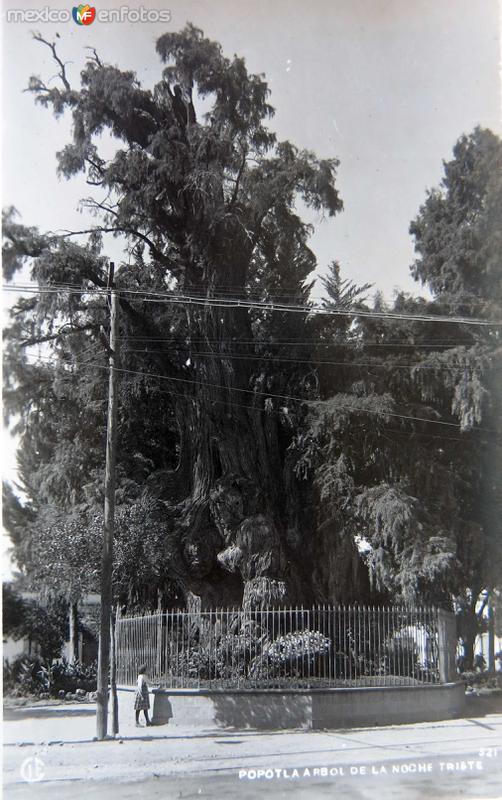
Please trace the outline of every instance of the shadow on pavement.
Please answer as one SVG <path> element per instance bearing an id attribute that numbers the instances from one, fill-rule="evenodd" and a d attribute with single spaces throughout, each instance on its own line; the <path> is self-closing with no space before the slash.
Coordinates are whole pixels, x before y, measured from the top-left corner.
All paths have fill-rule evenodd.
<path id="1" fill-rule="evenodd" d="M 80 708 L 66 708 L 62 706 L 31 707 L 21 706 L 19 707 L 8 707 L 3 709 L 3 717 L 4 721 L 20 720 L 28 718 L 44 718 L 57 719 L 65 717 L 73 717 L 94 716 L 96 712 L 94 705 Z"/>

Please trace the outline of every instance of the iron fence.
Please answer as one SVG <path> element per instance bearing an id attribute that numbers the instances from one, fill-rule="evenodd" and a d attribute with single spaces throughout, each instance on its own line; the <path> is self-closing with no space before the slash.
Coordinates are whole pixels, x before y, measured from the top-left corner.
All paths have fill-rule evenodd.
<path id="1" fill-rule="evenodd" d="M 195 611 L 178 610 L 133 617 L 119 616 L 116 626 L 117 682 L 130 686 L 136 683 L 139 666 L 145 662 L 152 683 L 167 688 L 306 688 L 435 684 L 448 681 L 451 664 L 453 615 L 432 607 L 407 608 L 403 607 L 324 606 L 279 608 L 250 611 L 238 608 Z"/>

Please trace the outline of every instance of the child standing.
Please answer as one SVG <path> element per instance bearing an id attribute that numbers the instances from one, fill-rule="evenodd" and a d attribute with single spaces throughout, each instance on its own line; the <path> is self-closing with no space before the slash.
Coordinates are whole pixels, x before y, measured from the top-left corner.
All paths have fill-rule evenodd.
<path id="1" fill-rule="evenodd" d="M 148 711 L 150 707 L 149 698 L 149 692 L 146 673 L 148 667 L 144 664 L 139 667 L 139 672 L 134 705 L 136 720 L 136 727 L 141 727 L 139 720 L 140 711 L 143 710 L 147 727 L 152 724 L 149 718 Z"/>

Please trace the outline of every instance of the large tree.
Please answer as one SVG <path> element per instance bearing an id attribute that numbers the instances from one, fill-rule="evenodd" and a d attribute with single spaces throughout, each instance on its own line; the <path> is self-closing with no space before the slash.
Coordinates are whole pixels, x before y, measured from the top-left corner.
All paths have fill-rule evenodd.
<path id="1" fill-rule="evenodd" d="M 22 228 L 11 215 L 6 224 L 5 270 L 11 278 L 27 258 L 32 258 L 32 277 L 43 291 L 39 296 L 17 304 L 11 336 L 17 365 L 12 371 L 15 394 L 20 373 L 31 369 L 21 354 L 23 346 L 45 340 L 60 364 L 55 370 L 79 397 L 88 392 L 81 414 L 96 411 L 96 424 L 75 437 L 103 439 L 104 352 L 100 357 L 98 331 L 107 314 L 97 290 L 106 286 L 106 264 L 100 250 L 102 233 L 110 232 L 126 241 L 131 257 L 116 273 L 121 310 L 122 372 L 118 469 L 125 503 L 141 484 L 164 506 L 166 534 L 166 573 L 184 598 L 200 597 L 203 603 L 282 601 L 308 595 L 312 562 L 305 561 L 302 545 L 316 529 L 317 518 L 299 529 L 296 479 L 288 452 L 299 400 L 317 397 L 318 386 L 305 350 L 295 344 L 309 329 L 307 315 L 240 309 L 237 300 L 247 298 L 305 304 L 309 295 L 305 280 L 317 264 L 307 242 L 312 229 L 296 213 L 297 201 L 334 216 L 343 207 L 335 184 L 337 159 L 321 160 L 287 142 L 278 142 L 265 123 L 273 114 L 263 76 L 249 74 L 242 58 L 226 59 L 218 46 L 190 24 L 180 33 L 168 33 L 157 41 L 157 51 L 165 67 L 156 86 L 142 89 L 134 74 L 104 63 L 94 53 L 81 73 L 80 87 L 72 87 L 54 44 L 35 37 L 50 48 L 58 64 L 60 86 L 49 86 L 36 76 L 29 83 L 37 101 L 59 114 L 72 113 L 74 139 L 58 154 L 59 172 L 67 178 L 80 174 L 99 191 L 100 199 L 88 198 L 82 204 L 95 217 L 86 246 L 74 245 L 72 237 L 40 236 L 36 230 Z M 67 463 L 50 458 L 49 479 L 70 481 L 74 466 L 71 504 L 90 504 L 93 487 L 99 487 L 99 470 L 91 440 L 76 452 L 70 436 L 62 435 Z M 358 562 L 357 549 L 346 542 L 340 547 L 330 544 L 341 578 L 336 596 L 348 599 L 360 590 L 349 566 Z M 177 305 L 151 292 L 187 294 L 210 302 Z M 107 138 L 115 142 L 114 156 L 107 158 L 99 149 Z M 219 308 L 216 299 L 236 298 L 232 308 Z M 82 352 L 93 352 L 93 378 Z M 59 438 L 59 419 L 50 423 Z M 22 435 L 33 427 L 32 414 Z"/>

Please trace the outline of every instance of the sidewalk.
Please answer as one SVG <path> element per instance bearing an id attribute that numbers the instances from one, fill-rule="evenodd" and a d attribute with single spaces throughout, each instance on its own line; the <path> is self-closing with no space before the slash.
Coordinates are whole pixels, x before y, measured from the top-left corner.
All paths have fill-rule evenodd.
<path id="1" fill-rule="evenodd" d="M 91 786 L 101 784 L 104 795 L 108 792 L 102 782 L 113 785 L 171 777 L 205 780 L 211 776 L 225 776 L 232 780 L 235 792 L 243 797 L 259 786 L 271 796 L 272 781 L 275 790 L 296 779 L 293 770 L 318 770 L 315 777 L 326 780 L 359 776 L 421 773 L 423 779 L 440 778 L 468 778 L 480 785 L 487 779 L 490 793 L 478 797 L 502 798 L 502 724 L 502 714 L 493 714 L 478 718 L 408 725 L 334 731 L 298 731 L 262 732 L 182 729 L 173 725 L 136 729 L 132 711 L 122 703 L 120 711 L 120 739 L 95 742 L 95 707 L 90 704 L 29 707 L 6 711 L 4 722 L 4 781 L 6 797 L 31 797 L 44 787 L 52 787 L 50 797 L 69 796 L 68 792 L 80 792 L 77 782 L 86 781 L 86 797 Z M 38 758 L 42 780 L 31 782 L 23 777 L 23 764 L 29 763 Z M 163 792 L 164 797 L 186 796 Z M 63 794 L 55 790 L 64 786 L 68 791 Z"/>

